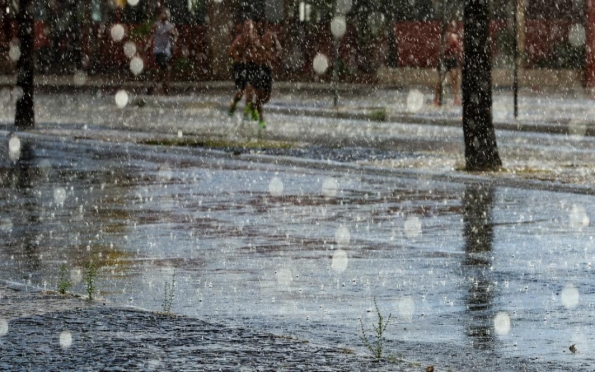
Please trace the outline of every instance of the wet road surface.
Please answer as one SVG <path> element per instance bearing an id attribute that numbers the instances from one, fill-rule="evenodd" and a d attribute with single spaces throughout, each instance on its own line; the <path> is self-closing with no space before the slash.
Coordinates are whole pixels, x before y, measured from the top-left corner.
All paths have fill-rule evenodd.
<path id="1" fill-rule="evenodd" d="M 394 316 L 386 332 L 386 353 L 462 371 L 489 368 L 496 370 L 588 370 L 593 362 L 594 299 L 592 290 L 593 228 L 589 218 L 595 199 L 582 195 L 445 182 L 426 175 L 409 178 L 372 174 L 354 168 L 332 167 L 325 169 L 244 161 L 225 154 L 201 150 L 66 140 L 24 136 L 16 154 L 3 142 L 0 197 L 1 277 L 55 289 L 62 263 L 66 263 L 74 291 L 84 294 L 83 265 L 92 258 L 100 265 L 97 283 L 101 296 L 115 302 L 162 311 L 165 287 L 175 281 L 173 312 L 231 325 L 236 325 L 366 352 L 359 339 L 361 317 L 368 328 L 376 319 L 374 297 L 382 314 Z M 577 344 L 578 353 L 569 352 L 570 344 Z"/>

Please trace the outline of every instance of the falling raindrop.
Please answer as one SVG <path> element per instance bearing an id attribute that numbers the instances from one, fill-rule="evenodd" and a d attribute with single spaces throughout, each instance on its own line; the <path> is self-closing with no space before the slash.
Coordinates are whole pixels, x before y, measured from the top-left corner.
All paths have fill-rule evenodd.
<path id="1" fill-rule="evenodd" d="M 167 182 L 171 180 L 173 176 L 173 174 L 172 170 L 168 164 L 163 164 L 159 169 L 158 174 L 158 178 L 159 178 L 161 182 Z"/>
<path id="2" fill-rule="evenodd" d="M 410 112 L 417 112 L 422 109 L 422 108 L 424 104 L 424 97 L 423 93 L 416 89 L 412 89 L 408 94 L 407 99 L 407 110 Z"/>
<path id="3" fill-rule="evenodd" d="M 581 206 L 577 205 L 573 205 L 571 211 L 569 215 L 569 224 L 571 228 L 578 229 L 589 226 L 590 221 L 585 209 Z"/>
<path id="4" fill-rule="evenodd" d="M 12 90 L 12 96 L 14 100 L 18 100 L 22 98 L 24 94 L 23 89 L 19 86 L 15 86 Z"/>
<path id="5" fill-rule="evenodd" d="M 128 98 L 128 93 L 124 90 L 119 90 L 116 94 L 115 96 L 115 100 L 116 104 L 119 108 L 123 108 L 128 104 L 129 96 Z"/>
<path id="6" fill-rule="evenodd" d="M 12 136 L 9 140 L 9 157 L 12 161 L 16 161 L 20 158 L 21 148 L 21 143 L 20 139 L 16 136 Z"/>
<path id="7" fill-rule="evenodd" d="M 9 49 L 9 57 L 11 61 L 15 62 L 19 60 L 21 55 L 21 51 L 19 46 L 11 43 Z"/>
<path id="8" fill-rule="evenodd" d="M 283 183 L 280 178 L 276 177 L 273 177 L 270 182 L 269 185 L 269 193 L 273 196 L 281 196 L 283 192 L 284 187 Z"/>
<path id="9" fill-rule="evenodd" d="M 135 43 L 131 41 L 128 41 L 124 44 L 123 49 L 124 53 L 126 56 L 126 57 L 130 59 L 134 57 L 136 53 L 137 50 L 136 45 Z"/>
<path id="10" fill-rule="evenodd" d="M 352 0 L 337 0 L 336 5 L 337 12 L 340 14 L 346 14 L 351 10 L 352 6 Z"/>
<path id="11" fill-rule="evenodd" d="M 579 140 L 583 139 L 586 134 L 587 129 L 587 125 L 584 121 L 571 120 L 568 125 L 568 133 L 572 140 Z"/>
<path id="12" fill-rule="evenodd" d="M 321 53 L 317 53 L 313 60 L 313 68 L 316 73 L 320 75 L 324 74 L 328 68 L 329 66 L 328 58 L 323 54 Z"/>
<path id="13" fill-rule="evenodd" d="M 13 225 L 12 221 L 8 218 L 2 218 L 4 219 L 0 219 L 0 231 L 4 233 L 8 233 L 12 232 L 13 226 Z"/>
<path id="14" fill-rule="evenodd" d="M 584 26 L 580 24 L 574 24 L 569 28 L 568 41 L 573 47 L 579 47 L 584 45 L 586 41 L 586 35 Z"/>
<path id="15" fill-rule="evenodd" d="M 4 319 L 0 318 L 0 337 L 5 336 L 8 332 L 8 322 Z"/>
<path id="16" fill-rule="evenodd" d="M 293 280 L 293 276 L 291 270 L 287 268 L 281 268 L 276 274 L 276 279 L 278 284 L 284 287 L 288 287 L 291 283 Z"/>
<path id="17" fill-rule="evenodd" d="M 500 336 L 504 336 L 508 334 L 510 331 L 511 327 L 511 323 L 509 315 L 505 312 L 498 312 L 494 319 L 493 324 L 494 322 L 494 330 L 496 334 Z"/>
<path id="18" fill-rule="evenodd" d="M 113 25 L 110 31 L 110 34 L 113 41 L 118 42 L 122 41 L 125 35 L 125 31 L 124 27 L 120 24 L 116 24 L 114 25 Z"/>
<path id="19" fill-rule="evenodd" d="M 53 193 L 54 197 L 54 200 L 57 205 L 62 206 L 64 203 L 66 199 L 66 192 L 64 188 L 62 187 L 59 187 L 55 188 Z"/>
<path id="20" fill-rule="evenodd" d="M 418 237 L 421 233 L 422 229 L 422 225 L 420 219 L 416 216 L 411 216 L 406 219 L 404 226 L 404 231 L 405 235 L 409 238 L 413 238 Z"/>
<path id="21" fill-rule="evenodd" d="M 335 272 L 340 273 L 344 272 L 346 269 L 348 265 L 348 259 L 347 254 L 344 250 L 340 249 L 333 254 L 332 259 L 331 267 Z"/>
<path id="22" fill-rule="evenodd" d="M 572 309 L 579 305 L 580 295 L 578 290 L 575 286 L 571 284 L 567 284 L 562 291 L 560 296 L 562 304 L 568 309 Z"/>
<path id="23" fill-rule="evenodd" d="M 406 296 L 397 300 L 397 312 L 400 318 L 407 322 L 411 322 L 415 313 L 415 302 L 411 296 Z"/>
<path id="24" fill-rule="evenodd" d="M 85 72 L 80 70 L 78 70 L 74 73 L 73 78 L 73 80 L 74 84 L 79 86 L 84 85 L 87 80 L 87 76 Z"/>
<path id="25" fill-rule="evenodd" d="M 322 187 L 322 193 L 325 197 L 329 198 L 333 198 L 337 195 L 339 186 L 337 180 L 331 177 L 327 177 L 323 182 Z"/>
<path id="26" fill-rule="evenodd" d="M 336 230 L 335 235 L 335 240 L 337 244 L 345 246 L 350 244 L 350 240 L 351 238 L 349 230 L 345 226 L 341 226 Z"/>
<path id="27" fill-rule="evenodd" d="M 67 349 L 71 347 L 72 343 L 72 337 L 71 333 L 67 331 L 64 331 L 60 333 L 59 337 L 59 341 L 60 345 L 63 349 Z"/>
<path id="28" fill-rule="evenodd" d="M 334 17 L 331 22 L 331 32 L 335 38 L 340 38 L 345 35 L 346 29 L 346 20 L 345 16 L 340 15 Z"/>
<path id="29" fill-rule="evenodd" d="M 130 61 L 130 69 L 132 73 L 136 76 L 137 76 L 142 73 L 142 72 L 144 68 L 144 63 L 141 57 L 137 56 L 134 56 Z"/>

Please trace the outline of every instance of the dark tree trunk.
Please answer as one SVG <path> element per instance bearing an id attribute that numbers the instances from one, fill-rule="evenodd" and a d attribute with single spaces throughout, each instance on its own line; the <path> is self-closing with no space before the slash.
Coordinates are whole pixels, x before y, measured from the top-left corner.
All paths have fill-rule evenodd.
<path id="1" fill-rule="evenodd" d="M 18 26 L 18 34 L 21 54 L 17 64 L 17 86 L 22 89 L 22 96 L 18 98 L 16 104 L 15 123 L 16 129 L 26 129 L 34 127 L 34 28 L 34 23 L 32 11 L 32 0 L 19 0 L 19 11 L 16 18 Z"/>
<path id="2" fill-rule="evenodd" d="M 488 40 L 489 25 L 488 8 L 488 0 L 465 0 L 464 13 L 464 62 L 462 78 L 463 102 L 463 127 L 464 133 L 466 169 L 470 171 L 481 170 L 495 170 L 502 165 L 498 152 L 494 127 L 492 121 L 492 92 L 491 69 L 491 55 Z"/>

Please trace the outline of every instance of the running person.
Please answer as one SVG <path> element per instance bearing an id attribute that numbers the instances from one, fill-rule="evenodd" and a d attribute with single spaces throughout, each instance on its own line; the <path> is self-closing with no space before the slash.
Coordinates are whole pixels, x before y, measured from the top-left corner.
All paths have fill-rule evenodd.
<path id="1" fill-rule="evenodd" d="M 252 115 L 252 99 L 253 93 L 252 89 L 248 84 L 250 79 L 249 78 L 247 51 L 249 45 L 255 41 L 256 37 L 254 30 L 254 23 L 250 20 L 246 20 L 243 26 L 242 33 L 236 37 L 229 48 L 228 53 L 232 60 L 232 72 L 236 88 L 236 92 L 232 100 L 228 113 L 231 117 L 235 110 L 237 104 L 246 93 L 246 106 L 244 112 L 244 116 Z"/>
<path id="2" fill-rule="evenodd" d="M 254 72 L 251 76 L 250 84 L 254 87 L 256 95 L 256 108 L 258 112 L 259 120 L 259 126 L 264 129 L 266 125 L 263 114 L 263 105 L 269 101 L 271 96 L 273 79 L 272 72 L 273 65 L 282 53 L 282 47 L 275 33 L 268 29 L 260 39 L 260 43 L 256 44 L 257 47 L 255 60 L 256 64 Z"/>
<path id="3" fill-rule="evenodd" d="M 169 90 L 170 70 L 170 65 L 172 57 L 172 51 L 173 45 L 178 35 L 174 25 L 169 22 L 169 10 L 165 8 L 162 8 L 159 13 L 159 19 L 154 25 L 152 30 L 153 46 L 153 52 L 156 63 L 158 67 L 158 75 L 157 77 L 158 83 L 161 83 L 164 94 L 168 94 Z"/>
<path id="4" fill-rule="evenodd" d="M 446 31 L 443 67 L 446 71 L 445 76 L 450 73 L 450 78 L 454 99 L 454 105 L 460 105 L 461 103 L 459 92 L 463 47 L 456 29 L 456 22 L 450 22 Z M 434 103 L 438 105 L 438 96 L 441 88 L 441 82 L 439 81 L 436 87 L 435 94 Z"/>

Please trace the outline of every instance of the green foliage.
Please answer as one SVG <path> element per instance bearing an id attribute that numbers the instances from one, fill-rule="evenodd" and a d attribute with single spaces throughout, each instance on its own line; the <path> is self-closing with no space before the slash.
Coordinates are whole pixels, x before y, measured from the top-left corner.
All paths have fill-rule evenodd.
<path id="1" fill-rule="evenodd" d="M 92 257 L 84 266 L 84 280 L 89 301 L 93 301 L 96 290 L 96 279 L 98 270 L 95 261 Z"/>
<path id="2" fill-rule="evenodd" d="M 66 264 L 62 264 L 60 268 L 60 277 L 58 285 L 58 290 L 60 294 L 65 294 L 67 290 L 71 287 L 71 282 L 68 280 L 67 275 L 68 277 L 68 272 Z"/>
<path id="3" fill-rule="evenodd" d="M 497 34 L 495 39 L 498 50 L 504 55 L 512 57 L 514 53 L 515 36 L 512 30 L 506 28 L 499 31 Z"/>
<path id="4" fill-rule="evenodd" d="M 133 28 L 130 33 L 130 39 L 133 41 L 138 42 L 143 40 L 147 40 L 151 36 L 151 32 L 154 22 L 153 20 L 149 20 Z"/>
<path id="5" fill-rule="evenodd" d="M 383 122 L 386 121 L 387 117 L 387 114 L 385 109 L 379 109 L 372 111 L 372 113 L 370 115 L 370 120 L 373 121 Z"/>
<path id="6" fill-rule="evenodd" d="M 574 69 L 581 70 L 584 68 L 585 58 L 585 50 L 584 46 L 575 47 L 568 43 L 560 43 L 562 44 L 555 45 L 547 56 L 535 62 L 535 67 L 539 68 L 556 69 Z"/>
<path id="7" fill-rule="evenodd" d="M 175 283 L 176 271 L 174 270 L 170 283 L 166 282 L 164 284 L 164 297 L 162 303 L 162 311 L 167 314 L 171 314 L 171 310 L 173 303 L 175 295 Z"/>
<path id="8" fill-rule="evenodd" d="M 383 350 L 383 345 L 385 341 L 384 334 L 389 323 L 391 318 L 391 313 L 388 317 L 385 322 L 377 304 L 376 298 L 374 296 L 374 303 L 377 316 L 378 319 L 377 324 L 372 325 L 374 333 L 374 336 L 367 336 L 364 325 L 362 320 L 360 317 L 361 334 L 360 339 L 366 348 L 371 352 L 374 357 L 378 359 L 382 358 Z"/>

